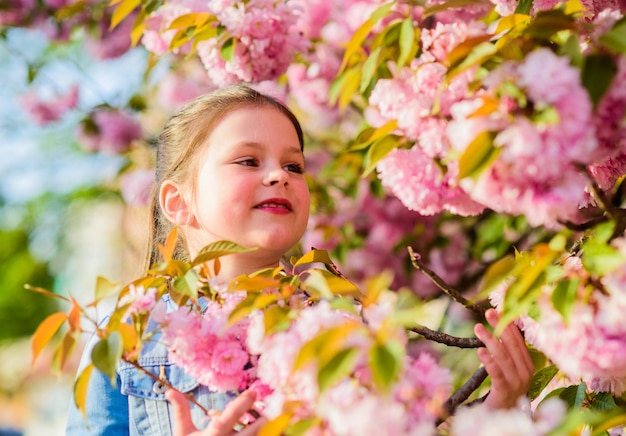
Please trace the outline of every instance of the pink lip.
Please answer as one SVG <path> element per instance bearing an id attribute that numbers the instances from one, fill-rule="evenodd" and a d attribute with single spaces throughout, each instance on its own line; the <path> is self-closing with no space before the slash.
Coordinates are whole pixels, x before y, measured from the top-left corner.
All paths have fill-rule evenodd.
<path id="1" fill-rule="evenodd" d="M 284 214 L 288 213 L 292 211 L 292 205 L 287 199 L 281 198 L 270 198 L 262 201 L 255 205 L 254 208 L 273 213 Z"/>

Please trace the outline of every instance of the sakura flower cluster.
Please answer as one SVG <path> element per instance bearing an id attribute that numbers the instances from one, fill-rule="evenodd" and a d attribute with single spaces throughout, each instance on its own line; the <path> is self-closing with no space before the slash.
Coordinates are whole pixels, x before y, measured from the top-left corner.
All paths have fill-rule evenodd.
<path id="1" fill-rule="evenodd" d="M 390 292 L 362 311 L 333 309 L 329 301 L 323 299 L 314 305 L 289 303 L 292 310 L 289 325 L 277 331 L 266 331 L 266 311 L 257 310 L 233 324 L 228 322 L 229 316 L 246 295 L 217 288 L 219 297 L 210 301 L 202 313 L 185 306 L 155 318 L 163 328 L 163 340 L 173 361 L 201 383 L 216 391 L 239 391 L 250 388 L 257 392 L 257 408 L 270 419 L 276 418 L 298 403 L 292 423 L 311 418 L 319 419 L 319 428 L 333 435 L 373 435 L 384 429 L 394 434 L 432 434 L 443 404 L 452 391 L 450 371 L 439 366 L 433 356 L 423 353 L 414 358 L 406 353 L 407 340 L 404 329 L 388 321 L 398 295 Z M 322 343 L 321 354 L 333 349 L 338 353 L 349 353 L 351 363 L 350 370 L 324 387 L 320 383 L 321 361 L 314 355 L 308 360 L 298 363 L 304 349 L 319 335 L 340 330 L 340 342 Z M 381 346 L 379 332 L 384 332 L 388 336 L 382 345 L 391 346 L 398 352 L 399 371 L 387 391 L 376 383 L 370 360 L 372 347 Z"/>
<path id="2" fill-rule="evenodd" d="M 575 221 L 580 208 L 588 204 L 586 189 L 589 180 L 580 169 L 586 166 L 602 183 L 603 188 L 608 189 L 624 168 L 622 162 L 623 128 L 620 121 L 624 114 L 623 84 L 616 80 L 603 100 L 596 115 L 588 92 L 583 88 L 579 69 L 571 65 L 568 58 L 559 56 L 547 48 L 539 48 L 532 51 L 520 62 L 505 62 L 482 79 L 483 88 L 474 94 L 468 93 L 467 83 L 455 76 L 446 90 L 438 92 L 445 69 L 428 81 L 420 80 L 424 73 L 438 67 L 436 62 L 414 61 L 411 69 L 403 68 L 394 79 L 380 80 L 369 99 L 384 120 L 393 119 L 406 137 L 417 141 L 411 149 L 395 149 L 377 167 L 382 183 L 410 209 L 428 215 L 447 210 L 459 215 L 479 214 L 485 207 L 500 213 L 525 216 L 531 225 L 555 228 L 565 221 Z M 463 154 L 481 153 L 471 148 L 481 135 L 489 135 L 494 159 L 479 174 L 459 176 Z M 432 33 L 422 37 L 424 46 L 433 50 Z M 437 117 L 431 115 L 435 97 L 439 98 L 440 112 Z M 623 67 L 620 61 L 618 76 L 623 74 Z M 410 95 L 405 99 L 395 99 L 397 95 Z M 607 130 L 604 121 L 609 121 Z"/>
<path id="3" fill-rule="evenodd" d="M 541 316 L 535 319 L 525 315 L 516 322 L 525 333 L 526 340 L 543 353 L 571 380 L 583 380 L 591 391 L 606 392 L 618 396 L 626 392 L 626 323 L 623 316 L 626 305 L 626 263 L 603 276 L 595 287 L 589 285 L 590 274 L 584 267 L 579 257 L 573 256 L 566 261 L 564 266 L 566 277 L 570 279 L 579 280 L 576 297 L 566 318 L 552 303 L 554 284 L 545 285 L 536 302 Z M 490 294 L 490 298 L 495 307 L 501 307 L 506 286 Z M 612 242 L 626 260 L 626 241 L 622 237 Z"/>
<path id="4" fill-rule="evenodd" d="M 253 83 L 275 78 L 284 73 L 296 54 L 307 50 L 308 42 L 295 28 L 299 11 L 289 2 L 270 0 L 253 0 L 248 2 L 222 1 L 214 1 L 204 2 L 171 1 L 158 8 L 149 18 L 143 41 L 144 46 L 153 53 L 162 54 L 168 51 L 177 30 L 170 27 L 176 18 L 192 13 L 210 13 L 215 17 L 224 31 L 219 31 L 217 36 L 197 43 L 197 52 L 212 82 L 218 86 L 241 82 Z M 187 53 L 190 49 L 188 44 L 175 50 Z M 223 54 L 228 50 L 232 50 L 230 55 Z"/>
<path id="5" fill-rule="evenodd" d="M 245 293 L 228 293 L 222 288 L 217 287 L 220 296 L 215 300 L 206 301 L 207 305 L 202 314 L 186 306 L 180 307 L 176 310 L 158 317 L 158 321 L 163 325 L 163 340 L 169 350 L 169 355 L 173 363 L 180 366 L 200 383 L 216 391 L 237 391 L 246 389 L 254 379 L 255 373 L 254 362 L 246 343 L 249 320 L 245 319 L 228 327 L 228 316 L 240 301 L 245 297 Z"/>
<path id="6" fill-rule="evenodd" d="M 263 313 L 254 313 L 250 328 L 258 333 L 248 336 L 251 350 L 260 353 L 258 364 L 258 378 L 273 391 L 263 399 L 266 407 L 264 413 L 270 418 L 276 418 L 282 411 L 284 406 L 296 402 L 300 405 L 295 415 L 298 420 L 316 417 L 322 421 L 319 425 L 333 435 L 363 435 L 378 434 L 382 431 L 389 434 L 431 434 L 434 430 L 434 424 L 443 404 L 451 390 L 450 371 L 439 366 L 433 357 L 427 354 L 421 354 L 416 358 L 404 354 L 401 371 L 390 392 L 386 393 L 375 387 L 371 368 L 368 364 L 368 355 L 375 341 L 374 331 L 383 327 L 389 307 L 384 303 L 367 308 L 362 314 L 364 318 L 351 313 L 332 309 L 326 300 L 300 311 L 288 330 L 263 337 L 258 332 L 263 330 Z M 318 362 L 311 362 L 297 369 L 293 369 L 298 354 L 308 341 L 325 331 L 344 327 L 350 332 L 344 339 L 343 345 L 345 350 L 356 350 L 356 363 L 352 371 L 336 383 L 322 390 L 318 384 Z M 398 329 L 388 343 L 396 343 L 403 351 L 407 341 L 403 329 Z M 350 330 L 349 325 L 357 326 Z"/>

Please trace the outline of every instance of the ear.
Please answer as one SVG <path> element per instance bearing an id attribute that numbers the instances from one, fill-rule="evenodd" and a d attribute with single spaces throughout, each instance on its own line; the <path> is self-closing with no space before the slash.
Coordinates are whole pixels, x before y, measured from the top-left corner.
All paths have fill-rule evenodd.
<path id="1" fill-rule="evenodd" d="M 181 226 L 188 224 L 192 216 L 186 201 L 183 196 L 181 188 L 174 182 L 170 180 L 166 180 L 161 185 L 159 192 L 159 203 L 165 217 L 172 223 Z"/>

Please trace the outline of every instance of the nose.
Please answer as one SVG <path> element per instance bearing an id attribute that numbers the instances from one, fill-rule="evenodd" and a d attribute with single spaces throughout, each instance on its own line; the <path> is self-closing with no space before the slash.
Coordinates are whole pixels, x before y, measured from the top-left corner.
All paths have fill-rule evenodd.
<path id="1" fill-rule="evenodd" d="M 288 177 L 289 177 L 286 170 L 280 167 L 270 168 L 265 177 L 263 182 L 266 186 L 270 186 L 278 184 L 282 184 L 287 185 Z"/>

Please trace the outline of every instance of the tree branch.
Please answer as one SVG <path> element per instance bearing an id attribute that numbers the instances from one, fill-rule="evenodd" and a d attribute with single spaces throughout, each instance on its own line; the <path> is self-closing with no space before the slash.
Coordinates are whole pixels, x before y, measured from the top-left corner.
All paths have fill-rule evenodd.
<path id="1" fill-rule="evenodd" d="M 443 406 L 444 410 L 447 414 L 443 419 L 439 419 L 436 424 L 437 426 L 454 413 L 457 407 L 463 403 L 482 383 L 486 379 L 488 375 L 484 367 L 479 367 L 474 373 L 455 393 L 450 396 Z"/>
<path id="2" fill-rule="evenodd" d="M 407 247 L 411 260 L 412 264 L 416 269 L 421 271 L 429 277 L 434 284 L 455 301 L 461 304 L 476 314 L 482 319 L 484 319 L 484 309 L 479 306 L 472 303 L 464 297 L 456 290 L 451 287 L 440 277 L 426 266 L 420 259 L 420 255 L 414 252 L 411 246 Z"/>
<path id="3" fill-rule="evenodd" d="M 411 328 L 409 330 L 418 334 L 429 340 L 450 346 L 461 348 L 475 348 L 484 347 L 484 343 L 476 338 L 462 338 L 454 336 L 441 332 L 430 329 L 424 326 L 419 325 Z"/>

